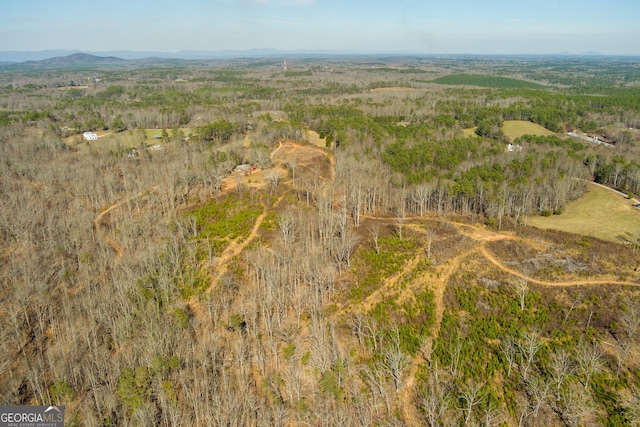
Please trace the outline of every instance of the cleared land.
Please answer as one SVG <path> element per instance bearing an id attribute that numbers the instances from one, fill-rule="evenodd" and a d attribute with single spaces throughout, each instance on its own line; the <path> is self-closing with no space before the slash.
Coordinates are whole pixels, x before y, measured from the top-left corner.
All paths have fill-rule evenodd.
<path id="1" fill-rule="evenodd" d="M 508 120 L 503 122 L 503 125 L 502 129 L 505 135 L 512 141 L 524 135 L 547 136 L 555 135 L 555 133 L 537 124 L 528 121 L 514 120 Z M 475 136 L 476 126 L 472 128 L 463 129 L 463 133 L 466 137 Z"/>
<path id="2" fill-rule="evenodd" d="M 318 133 L 312 130 L 307 130 L 307 141 L 312 145 L 317 147 L 324 148 L 326 147 L 326 140 L 321 138 L 320 137 Z"/>
<path id="3" fill-rule="evenodd" d="M 509 120 L 503 122 L 503 132 L 511 141 L 524 135 L 549 136 L 555 135 L 555 133 L 537 124 L 528 121 L 514 120 Z"/>
<path id="4" fill-rule="evenodd" d="M 537 216 L 529 218 L 528 224 L 545 229 L 551 229 L 589 236 L 613 242 L 629 242 L 640 233 L 640 209 L 634 207 L 631 201 L 621 195 L 595 184 L 589 184 L 587 193 L 578 200 L 570 203 L 563 214 L 546 217 Z"/>

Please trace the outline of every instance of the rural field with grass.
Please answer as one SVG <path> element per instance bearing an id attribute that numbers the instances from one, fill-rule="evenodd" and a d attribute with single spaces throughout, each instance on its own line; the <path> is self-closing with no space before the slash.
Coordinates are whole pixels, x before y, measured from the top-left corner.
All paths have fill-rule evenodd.
<path id="1" fill-rule="evenodd" d="M 555 135 L 555 133 L 538 124 L 527 121 L 517 120 L 505 120 L 502 125 L 502 131 L 505 137 L 506 137 L 512 142 L 516 139 L 525 135 L 544 136 L 548 136 Z M 476 127 L 468 128 L 463 129 L 463 135 L 467 137 L 476 136 Z"/>
<path id="2" fill-rule="evenodd" d="M 640 209 L 635 207 L 633 201 L 618 193 L 592 183 L 587 186 L 587 192 L 577 200 L 570 202 L 564 210 L 561 215 L 553 215 L 546 217 L 538 215 L 528 218 L 528 224 L 537 227 L 545 229 L 553 229 L 581 235 L 589 236 L 617 243 L 630 243 L 636 241 L 640 236 Z"/>
<path id="3" fill-rule="evenodd" d="M 504 135 L 512 141 L 525 135 L 546 136 L 556 135 L 555 133 L 538 124 L 527 121 L 517 120 L 507 120 L 503 122 L 503 128 Z"/>

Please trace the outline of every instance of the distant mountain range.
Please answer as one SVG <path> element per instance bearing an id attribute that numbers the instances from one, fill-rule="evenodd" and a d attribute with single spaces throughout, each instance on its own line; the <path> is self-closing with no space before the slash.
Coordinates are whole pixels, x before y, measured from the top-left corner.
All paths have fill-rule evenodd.
<path id="1" fill-rule="evenodd" d="M 186 65 L 198 61 L 208 61 L 253 58 L 287 58 L 291 57 L 306 58 L 351 57 L 430 57 L 434 58 L 479 57 L 581 57 L 623 58 L 619 57 L 601 55 L 596 52 L 587 52 L 577 55 L 566 53 L 561 53 L 554 55 L 492 55 L 422 54 L 414 52 L 400 52 L 387 54 L 374 52 L 355 52 L 335 50 L 314 50 L 286 51 L 274 49 L 252 49 L 250 50 L 182 51 L 174 53 L 142 51 L 138 52 L 126 51 L 119 51 L 92 53 L 62 50 L 52 50 L 36 52 L 19 52 L 15 51 L 7 52 L 0 52 L 0 70 L 27 70 L 83 68 L 90 67 L 111 68 L 171 65 Z M 638 57 L 625 57 L 636 59 Z"/>
<path id="2" fill-rule="evenodd" d="M 112 56 L 105 57 L 92 55 L 84 53 L 75 53 L 67 56 L 58 56 L 50 58 L 38 60 L 33 60 L 21 62 L 6 62 L 0 63 L 0 69 L 9 70 L 39 70 L 62 69 L 89 67 L 123 67 L 129 65 L 129 60 L 124 59 Z"/>
<path id="3" fill-rule="evenodd" d="M 280 59 L 292 57 L 301 58 L 356 57 L 404 57 L 420 55 L 412 52 L 390 54 L 376 53 L 356 53 L 345 51 L 282 51 L 275 49 L 254 49 L 239 51 L 234 50 L 216 51 L 183 51 L 175 53 L 157 52 L 104 52 L 97 54 L 63 51 L 58 50 L 37 52 L 0 52 L 0 70 L 17 71 L 21 70 L 90 68 L 94 67 L 103 68 L 121 68 L 126 67 L 187 65 L 195 63 L 203 64 L 209 61 L 255 59 Z M 42 58 L 25 60 L 24 58 Z"/>
<path id="4" fill-rule="evenodd" d="M 21 65 L 28 65 L 45 68 L 49 67 L 62 66 L 87 65 L 123 65 L 129 62 L 125 59 L 112 56 L 105 57 L 82 53 L 75 53 L 67 56 L 60 56 L 34 61 L 30 61 L 22 62 Z"/>
<path id="5" fill-rule="evenodd" d="M 376 52 L 359 52 L 336 50 L 307 50 L 285 51 L 276 49 L 267 48 L 263 49 L 207 51 L 203 50 L 185 50 L 177 52 L 141 51 L 112 51 L 98 52 L 71 50 L 18 51 L 8 51 L 0 52 L 0 63 L 21 63 L 29 61 L 38 61 L 60 57 L 65 57 L 80 53 L 101 57 L 112 57 L 129 60 L 135 60 L 151 58 L 168 59 L 201 60 L 252 57 L 281 57 L 295 55 L 307 56 L 328 55 L 362 55 L 380 54 Z M 415 55 L 419 53 L 406 51 L 396 55 Z"/>
<path id="6" fill-rule="evenodd" d="M 179 59 L 172 59 L 156 57 L 147 57 L 140 59 L 126 59 L 114 56 L 100 56 L 84 53 L 75 53 L 65 56 L 58 56 L 50 58 L 38 60 L 32 60 L 21 62 L 0 62 L 0 70 L 12 71 L 33 70 L 60 70 L 86 68 L 124 68 L 129 67 L 173 65 L 187 64 L 193 60 Z"/>
<path id="7" fill-rule="evenodd" d="M 233 50 L 184 50 L 176 52 L 150 51 L 104 51 L 100 52 L 92 51 L 68 50 L 16 51 L 0 51 L 0 62 L 15 62 L 36 61 L 58 57 L 63 57 L 78 53 L 84 53 L 95 56 L 104 57 L 114 57 L 129 60 L 151 58 L 197 60 L 238 58 L 249 57 L 273 57 L 296 56 L 329 56 L 336 55 L 341 56 L 350 55 L 357 56 L 361 55 L 404 56 L 445 56 L 449 57 L 462 56 L 610 56 L 592 51 L 578 53 L 560 52 L 549 54 L 533 54 L 529 53 L 511 54 L 430 54 L 422 52 L 412 51 L 383 52 L 377 51 L 360 51 L 333 49 L 307 50 L 303 49 L 293 50 L 281 50 L 273 48 L 263 48 L 259 49 Z M 625 55 L 613 55 L 617 56 L 627 56 Z"/>
<path id="8" fill-rule="evenodd" d="M 61 69 L 94 67 L 105 68 L 138 67 L 138 66 L 185 65 L 195 62 L 251 58 L 287 58 L 291 56 L 300 57 L 319 57 L 357 55 L 349 52 L 331 51 L 299 51 L 295 52 L 281 51 L 274 49 L 255 49 L 240 51 L 183 51 L 175 53 L 157 52 L 102 52 L 98 54 L 57 50 L 37 52 L 0 52 L 0 70 L 16 70 Z"/>

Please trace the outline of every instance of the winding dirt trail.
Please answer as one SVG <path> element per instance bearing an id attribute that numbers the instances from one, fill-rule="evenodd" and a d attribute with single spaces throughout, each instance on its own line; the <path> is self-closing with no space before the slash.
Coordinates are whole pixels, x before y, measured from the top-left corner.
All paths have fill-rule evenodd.
<path id="1" fill-rule="evenodd" d="M 209 267 L 215 270 L 215 274 L 211 278 L 209 286 L 204 293 L 209 293 L 217 284 L 220 279 L 228 271 L 228 264 L 231 259 L 238 255 L 255 239 L 262 224 L 269 211 L 266 205 L 263 205 L 263 211 L 257 218 L 247 238 L 240 240 L 239 238 L 232 241 L 212 263 Z M 276 201 L 273 206 L 275 208 L 283 199 L 285 195 L 281 195 Z"/>
<path id="2" fill-rule="evenodd" d="M 244 239 L 238 238 L 232 241 L 228 245 L 217 258 L 208 265 L 208 269 L 215 272 L 210 279 L 208 288 L 201 294 L 192 295 L 187 304 L 189 309 L 198 323 L 204 325 L 205 314 L 202 305 L 201 297 L 211 292 L 217 286 L 219 281 L 228 270 L 229 263 L 234 257 L 238 255 L 255 239 L 262 224 L 269 211 L 266 205 L 263 205 L 263 211 L 257 218 L 248 236 Z M 273 208 L 283 200 L 284 194 L 274 203 Z"/>
<path id="3" fill-rule="evenodd" d="M 559 281 L 546 281 L 532 278 L 506 266 L 501 262 L 483 245 L 482 245 L 480 249 L 483 256 L 490 262 L 505 272 L 511 275 L 522 278 L 531 283 L 549 287 L 567 287 L 578 286 L 601 285 L 618 285 L 639 287 L 640 283 L 626 281 L 622 281 L 615 279 L 583 280 Z"/>
<path id="4" fill-rule="evenodd" d="M 417 408 L 414 401 L 415 399 L 415 385 L 417 372 L 420 365 L 424 362 L 420 356 L 417 356 L 413 358 L 410 371 L 404 384 L 403 385 L 399 395 L 402 407 L 402 413 L 406 425 L 412 427 L 420 427 L 424 425 L 420 420 Z"/>
<path id="5" fill-rule="evenodd" d="M 364 313 L 373 309 L 384 297 L 385 291 L 395 291 L 399 281 L 402 277 L 406 276 L 409 272 L 415 268 L 421 259 L 421 257 L 415 257 L 406 262 L 402 270 L 385 280 L 385 283 L 373 292 L 362 301 L 358 305 Z M 406 286 L 401 292 L 398 298 L 398 302 L 406 301 L 416 287 L 415 284 L 412 286 Z"/>
<path id="6" fill-rule="evenodd" d="M 233 240 L 222 252 L 210 267 L 215 270 L 215 274 L 211 278 L 210 284 L 205 293 L 210 292 L 220 279 L 228 270 L 228 264 L 231 259 L 241 253 L 255 238 L 264 219 L 269 212 L 269 208 L 263 204 L 263 212 L 256 220 L 249 235 L 246 239 L 240 241 L 239 239 Z M 281 143 L 270 155 L 275 166 L 280 168 L 286 161 L 276 161 L 276 155 L 280 151 L 291 147 L 293 149 L 287 156 L 295 158 L 296 151 L 303 150 L 309 150 L 321 153 L 329 158 L 330 164 L 330 179 L 332 183 L 335 179 L 334 157 L 325 150 L 317 147 L 302 145 L 292 141 L 288 140 Z M 277 199 L 271 208 L 275 208 L 285 197 L 286 193 Z M 228 191 L 233 187 L 229 186 L 224 192 Z"/>
<path id="7" fill-rule="evenodd" d="M 142 191 L 106 208 L 99 213 L 93 221 L 93 227 L 96 232 L 99 232 L 100 228 L 104 226 L 105 218 L 110 212 L 118 208 L 124 204 L 143 196 L 154 192 L 158 189 L 158 184 L 150 189 Z M 118 258 L 122 258 L 123 254 L 123 251 L 117 242 L 110 237 L 105 231 L 103 234 L 103 239 L 113 248 L 116 253 Z"/>
<path id="8" fill-rule="evenodd" d="M 120 207 L 122 202 L 113 205 L 100 212 L 98 216 L 94 219 L 93 223 L 93 227 L 96 232 L 99 231 L 100 227 L 104 225 L 103 222 L 104 217 L 108 214 L 113 210 Z M 118 258 L 122 258 L 123 252 L 121 248 L 115 240 L 111 239 L 109 235 L 105 231 L 103 234 L 103 239 L 113 248 L 116 253 Z"/>
<path id="9" fill-rule="evenodd" d="M 220 255 L 208 265 L 208 269 L 213 272 L 208 286 L 203 295 L 210 293 L 218 284 L 220 280 L 228 270 L 229 262 L 235 257 L 241 254 L 244 249 L 255 239 L 265 218 L 269 213 L 270 209 L 276 208 L 289 192 L 284 192 L 269 209 L 268 205 L 263 204 L 263 211 L 257 218 L 248 236 L 243 239 L 238 238 L 230 242 Z M 329 158 L 330 164 L 330 182 L 334 182 L 335 176 L 334 157 L 328 152 L 317 147 L 302 145 L 292 141 L 289 140 L 281 142 L 275 150 L 271 152 L 270 156 L 275 168 L 281 168 L 289 158 L 296 159 L 296 151 L 309 150 L 321 153 Z M 201 295 L 193 295 L 187 303 L 196 319 L 200 322 L 205 319 L 200 299 Z M 231 175 L 224 180 L 223 189 L 223 194 L 235 189 L 235 176 Z M 286 154 L 287 159 L 279 159 L 275 156 L 281 151 L 284 151 L 290 148 L 293 149 Z"/>

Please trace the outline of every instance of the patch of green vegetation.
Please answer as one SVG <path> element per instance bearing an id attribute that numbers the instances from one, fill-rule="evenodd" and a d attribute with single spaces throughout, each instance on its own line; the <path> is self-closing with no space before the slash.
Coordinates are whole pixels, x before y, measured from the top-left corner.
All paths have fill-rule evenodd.
<path id="1" fill-rule="evenodd" d="M 340 387 L 337 375 L 331 370 L 328 370 L 323 373 L 319 382 L 320 390 L 327 395 L 333 396 L 336 401 L 342 400 L 344 393 L 343 387 Z"/>
<path id="2" fill-rule="evenodd" d="M 309 359 L 311 355 L 310 351 L 306 351 L 302 356 L 300 362 L 302 366 L 306 366 L 308 363 Z"/>
<path id="3" fill-rule="evenodd" d="M 187 312 L 183 309 L 181 308 L 175 308 L 174 311 L 174 317 L 177 323 L 182 329 L 186 329 L 188 326 L 189 320 L 189 316 Z"/>
<path id="4" fill-rule="evenodd" d="M 387 295 L 380 301 L 367 313 L 382 329 L 383 333 L 390 336 L 397 333 L 401 350 L 413 356 L 418 352 L 424 339 L 431 334 L 431 329 L 435 323 L 435 294 L 427 289 L 414 294 L 414 298 L 408 300 L 401 304 L 397 302 L 398 294 Z M 371 345 L 372 341 L 368 338 L 367 342 Z"/>
<path id="5" fill-rule="evenodd" d="M 138 366 L 135 370 L 132 368 L 125 368 L 118 382 L 117 391 L 118 396 L 124 407 L 128 413 L 133 413 L 147 401 L 151 394 L 151 378 L 149 370 L 146 366 Z"/>
<path id="6" fill-rule="evenodd" d="M 67 382 L 62 380 L 59 380 L 49 387 L 49 392 L 51 396 L 52 402 L 58 405 L 62 405 L 71 402 L 75 396 L 75 392 Z"/>
<path id="7" fill-rule="evenodd" d="M 221 200 L 214 199 L 207 202 L 203 205 L 188 212 L 187 216 L 193 217 L 196 223 L 198 239 L 229 239 L 244 238 L 248 237 L 253 226 L 257 218 L 263 211 L 263 206 L 256 201 L 237 195 L 230 195 Z"/>
<path id="8" fill-rule="evenodd" d="M 486 150 L 481 147 L 475 138 L 458 138 L 446 142 L 438 141 L 424 141 L 414 144 L 406 144 L 401 141 L 387 145 L 382 159 L 396 171 L 404 174 L 409 182 L 413 184 L 434 179 L 449 171 L 453 171 L 458 164 L 471 159 L 478 159 L 484 155 Z"/>
<path id="9" fill-rule="evenodd" d="M 282 352 L 283 357 L 287 360 L 291 358 L 295 353 L 296 347 L 295 343 L 291 342 L 293 343 L 288 344 L 287 346 L 283 347 Z"/>
<path id="10" fill-rule="evenodd" d="M 117 395 L 126 411 L 129 415 L 134 412 L 151 399 L 153 391 L 153 382 L 157 380 L 162 381 L 162 387 L 169 398 L 176 398 L 173 384 L 166 378 L 173 372 L 177 371 L 181 366 L 180 358 L 175 354 L 166 358 L 162 356 L 157 356 L 152 359 L 149 367 L 145 365 L 137 366 L 135 369 L 130 367 L 124 369 L 119 379 L 117 387 Z"/>
<path id="11" fill-rule="evenodd" d="M 431 329 L 435 323 L 435 294 L 430 290 L 425 290 L 414 294 L 415 300 L 411 300 L 402 304 L 402 314 L 398 324 L 402 350 L 414 356 L 421 347 L 423 339 L 431 334 Z"/>
<path id="12" fill-rule="evenodd" d="M 267 232 L 272 232 L 277 229 L 278 214 L 274 209 L 268 211 L 260 225 L 260 229 L 261 229 Z"/>
<path id="13" fill-rule="evenodd" d="M 598 402 L 604 406 L 607 414 L 606 418 L 601 419 L 602 425 L 613 427 L 631 425 L 626 408 L 622 406 L 622 397 L 619 395 L 618 390 L 627 386 L 621 382 L 613 378 L 607 373 L 601 373 L 594 375 L 591 379 L 590 386 Z"/>
<path id="14" fill-rule="evenodd" d="M 136 288 L 137 294 L 144 302 L 152 301 L 157 308 L 160 309 L 167 306 L 170 300 L 170 296 L 166 292 L 162 290 L 159 284 L 159 277 L 155 274 L 148 273 L 136 280 Z"/>
<path id="15" fill-rule="evenodd" d="M 174 277 L 174 283 L 184 301 L 186 301 L 192 296 L 204 292 L 208 287 L 208 282 L 204 272 L 197 270 L 195 266 L 191 265 L 184 261 L 182 269 Z"/>
<path id="16" fill-rule="evenodd" d="M 351 293 L 351 297 L 359 302 L 381 285 L 385 279 L 401 271 L 403 265 L 409 258 L 418 245 L 417 240 L 407 238 L 401 239 L 397 236 L 386 236 L 379 239 L 379 252 L 369 248 L 362 248 L 356 255 L 353 264 L 353 270 L 357 278 L 357 286 L 352 289 Z"/>
<path id="17" fill-rule="evenodd" d="M 227 324 L 227 329 L 232 331 L 239 330 L 244 330 L 246 327 L 246 323 L 242 315 L 242 314 L 237 313 L 230 315 L 228 326 Z"/>
<path id="18" fill-rule="evenodd" d="M 523 135 L 522 137 L 515 139 L 514 143 L 518 144 L 522 143 L 526 143 L 538 145 L 544 145 L 558 147 L 564 147 L 575 152 L 582 151 L 586 149 L 585 145 L 579 141 L 569 138 L 560 138 L 554 135 L 550 136 Z"/>

